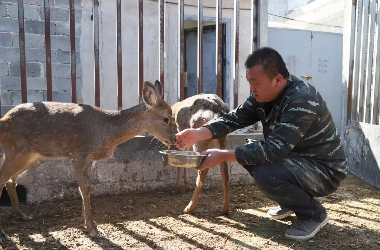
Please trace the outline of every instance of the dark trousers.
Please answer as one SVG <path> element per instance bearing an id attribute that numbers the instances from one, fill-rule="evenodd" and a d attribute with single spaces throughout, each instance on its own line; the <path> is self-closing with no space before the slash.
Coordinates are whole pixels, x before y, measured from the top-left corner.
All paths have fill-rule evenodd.
<path id="1" fill-rule="evenodd" d="M 244 166 L 254 179 L 258 189 L 264 193 L 268 198 L 278 203 L 283 207 L 287 208 L 295 212 L 296 216 L 301 220 L 314 219 L 312 220 L 321 221 L 322 215 L 326 213 L 325 208 L 302 188 L 292 173 L 285 167 L 280 164 L 274 163 L 264 164 L 252 166 Z"/>

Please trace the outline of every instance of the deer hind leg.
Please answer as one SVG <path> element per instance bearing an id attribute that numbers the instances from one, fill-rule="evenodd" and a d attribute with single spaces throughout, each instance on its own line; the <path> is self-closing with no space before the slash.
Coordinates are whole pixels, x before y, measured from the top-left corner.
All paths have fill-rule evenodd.
<path id="1" fill-rule="evenodd" d="M 12 178 L 16 179 L 18 175 L 30 167 L 33 163 L 33 156 L 31 153 L 21 154 L 16 155 L 12 153 L 8 153 L 6 149 L 4 149 L 4 161 L 0 169 L 0 187 L 2 188 L 7 183 L 7 189 L 10 197 L 13 210 L 16 214 L 20 215 L 23 219 L 28 217 L 21 211 L 15 187 L 17 186 L 13 180 L 12 181 L 13 184 L 8 184 L 10 179 Z M 5 240 L 10 240 L 9 236 L 5 233 L 0 223 L 0 242 L 7 241 Z M 0 194 L 1 197 L 1 191 Z"/>
<path id="2" fill-rule="evenodd" d="M 23 172 L 31 167 L 35 162 L 39 161 L 42 157 L 40 154 L 36 153 L 31 153 L 21 156 L 18 156 L 15 164 L 16 164 L 13 168 L 16 170 L 18 170 L 17 173 L 12 176 L 6 183 L 6 187 L 8 194 L 10 198 L 12 209 L 14 214 L 18 215 L 22 220 L 28 220 L 32 218 L 31 216 L 27 216 L 21 209 L 18 196 L 16 190 L 17 182 L 16 184 L 17 178 L 22 172 Z M 16 167 L 18 166 L 23 166 L 21 167 Z"/>
<path id="3" fill-rule="evenodd" d="M 229 178 L 228 167 L 227 162 L 222 162 L 220 165 L 220 170 L 223 183 L 223 203 L 222 214 L 224 215 L 228 214 L 229 210 Z"/>
<path id="4" fill-rule="evenodd" d="M 82 213 L 84 216 L 85 224 L 89 232 L 91 237 L 94 237 L 98 235 L 97 225 L 94 221 L 91 209 L 90 199 L 91 185 L 91 175 L 92 161 L 87 161 L 82 159 L 73 159 L 71 160 L 75 173 L 78 183 L 83 202 L 82 205 Z M 82 157 L 85 159 L 88 157 Z"/>
<path id="5" fill-rule="evenodd" d="M 229 210 L 229 179 L 228 166 L 227 162 L 222 162 L 220 165 L 220 170 L 223 183 L 223 203 L 222 214 L 228 214 Z M 221 149 L 226 149 L 227 147 L 227 140 L 225 137 L 223 138 L 218 139 L 218 143 L 219 143 Z"/>
<path id="6" fill-rule="evenodd" d="M 23 220 L 28 220 L 32 218 L 31 216 L 27 216 L 21 209 L 16 189 L 17 184 L 16 183 L 17 175 L 14 175 L 6 184 L 6 188 L 11 201 L 11 205 L 12 207 L 13 213 L 17 215 Z"/>
<path id="7" fill-rule="evenodd" d="M 6 241 L 9 241 L 10 239 L 10 238 L 5 232 L 2 227 L 1 222 L 0 223 L 0 243 L 2 243 Z M 1 197 L 1 193 L 3 192 L 0 192 L 0 199 Z M 3 185 L 0 186 L 3 187 Z"/>

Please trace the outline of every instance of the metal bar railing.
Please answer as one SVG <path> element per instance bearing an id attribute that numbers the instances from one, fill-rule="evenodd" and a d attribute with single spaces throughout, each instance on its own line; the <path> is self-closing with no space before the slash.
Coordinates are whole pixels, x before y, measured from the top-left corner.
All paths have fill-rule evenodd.
<path id="1" fill-rule="evenodd" d="M 363 3 L 363 13 L 362 18 L 363 16 L 362 25 L 362 31 L 361 35 L 362 45 L 360 51 L 360 71 L 359 75 L 360 79 L 358 83 L 360 87 L 358 100 L 360 100 L 359 103 L 359 121 L 362 122 L 364 121 L 364 114 L 365 92 L 365 81 L 367 73 L 365 69 L 366 64 L 368 55 L 367 50 L 368 46 L 367 41 L 368 43 L 368 33 L 367 35 L 368 27 L 368 21 L 369 17 L 368 12 L 369 0 L 364 0 Z"/>
<path id="2" fill-rule="evenodd" d="M 46 72 L 47 92 L 47 101 L 52 101 L 52 80 L 51 49 L 51 31 L 50 26 L 51 28 L 50 19 L 50 5 L 49 0 L 44 0 L 44 10 L 45 30 L 45 40 L 46 60 Z"/>
<path id="3" fill-rule="evenodd" d="M 198 0 L 198 43 L 197 47 L 198 51 L 197 56 L 197 69 L 198 87 L 198 94 L 199 94 L 203 92 L 203 0 Z"/>
<path id="4" fill-rule="evenodd" d="M 362 122 L 366 123 L 379 125 L 380 91 L 379 87 L 380 83 L 380 44 L 379 40 L 380 34 L 380 11 L 379 0 L 354 0 L 351 5 L 350 40 L 350 52 L 347 64 L 349 68 L 348 74 L 347 99 L 347 111 L 346 124 L 350 121 Z"/>
<path id="5" fill-rule="evenodd" d="M 216 94 L 223 98 L 223 56 L 225 48 L 223 44 L 223 40 L 222 35 L 224 27 L 222 23 L 222 0 L 216 0 L 216 55 L 215 60 L 216 66 L 215 70 L 216 80 Z M 95 105 L 100 107 L 100 40 L 99 0 L 93 0 L 93 32 L 94 54 L 94 81 Z M 178 96 L 180 100 L 184 99 L 185 76 L 184 69 L 185 64 L 184 15 L 184 0 L 178 0 L 178 79 L 179 87 Z M 233 62 L 233 106 L 236 107 L 238 103 L 239 65 L 239 48 L 240 0 L 234 0 L 234 46 L 232 50 Z M 53 79 L 52 70 L 52 63 L 50 9 L 50 0 L 44 0 L 45 33 L 46 63 L 47 101 L 52 101 L 53 97 L 52 84 Z M 70 23 L 70 50 L 71 56 L 70 60 L 71 66 L 70 70 L 71 80 L 72 102 L 77 103 L 77 73 L 75 27 L 76 29 L 75 16 L 75 0 L 68 0 L 69 5 Z M 23 0 L 18 0 L 19 12 L 20 61 L 21 81 L 21 87 L 22 101 L 27 102 L 27 85 L 25 45 L 24 10 L 24 4 Z M 116 22 L 117 36 L 116 40 L 117 52 L 117 102 L 118 109 L 122 109 L 122 82 L 122 57 L 121 0 L 116 0 L 117 14 Z M 203 93 L 203 49 L 204 31 L 203 22 L 204 0 L 198 0 L 198 49 L 197 57 L 198 93 Z M 157 0 L 158 4 L 159 30 L 159 80 L 165 88 L 165 70 L 164 72 L 165 60 L 164 50 L 165 42 L 165 0 Z M 138 88 L 139 96 L 141 96 L 144 79 L 143 20 L 143 0 L 138 0 L 138 18 L 139 22 L 138 27 Z M 251 0 L 251 49 L 253 50 L 258 47 L 259 31 L 257 26 L 258 22 L 258 14 L 259 4 L 257 0 Z"/>
<path id="6" fill-rule="evenodd" d="M 258 0 L 251 0 L 251 52 L 252 52 L 259 47 L 258 40 L 258 17 Z"/>
<path id="7" fill-rule="evenodd" d="M 377 4 L 377 8 L 376 23 L 375 22 L 376 28 L 374 38 L 376 43 L 375 47 L 376 59 L 374 64 L 375 68 L 375 73 L 373 79 L 373 88 L 374 96 L 373 101 L 374 99 L 372 114 L 373 120 L 372 118 L 372 123 L 375 124 L 379 124 L 379 112 L 380 104 L 379 106 L 380 99 L 379 101 L 380 95 L 380 84 L 379 86 L 380 78 L 380 26 L 380 4 Z"/>
<path id="8" fill-rule="evenodd" d="M 216 82 L 217 86 L 216 90 L 216 94 L 223 99 L 222 86 L 222 34 L 222 0 L 215 0 L 217 1 L 216 10 Z"/>
<path id="9" fill-rule="evenodd" d="M 70 47 L 71 53 L 70 51 L 71 59 L 71 75 L 71 79 L 72 103 L 76 103 L 77 101 L 77 92 L 76 79 L 77 75 L 76 68 L 76 55 L 75 34 L 75 13 L 74 0 L 70 0 L 69 2 L 70 16 Z"/>
<path id="10" fill-rule="evenodd" d="M 99 9 L 98 11 L 99 4 L 98 0 L 94 0 L 94 6 L 93 19 L 94 25 L 93 23 L 94 31 L 94 54 L 95 64 L 94 62 L 95 69 L 94 67 L 95 73 L 94 77 L 95 83 L 95 105 L 100 108 L 100 81 L 99 52 Z"/>
<path id="11" fill-rule="evenodd" d="M 138 0 L 139 19 L 138 32 L 138 50 L 139 54 L 138 59 L 138 71 L 139 91 L 139 97 L 141 97 L 142 93 L 143 84 L 144 80 L 144 76 L 143 55 L 144 50 L 143 49 L 143 0 Z"/>
<path id="12" fill-rule="evenodd" d="M 354 66 L 353 73 L 354 77 L 353 84 L 353 96 L 352 115 L 352 119 L 356 121 L 358 117 L 358 96 L 359 98 L 358 92 L 359 88 L 358 84 L 360 77 L 359 79 L 360 62 L 359 64 L 361 46 L 362 40 L 361 34 L 362 32 L 362 8 L 363 10 L 362 0 L 359 0 L 358 2 L 357 15 L 357 21 L 356 26 L 358 29 L 356 33 L 355 44 L 355 49 L 353 52 L 355 57 L 354 60 Z"/>
<path id="13" fill-rule="evenodd" d="M 354 59 L 355 57 L 353 51 L 355 50 L 356 36 L 356 32 L 357 10 L 358 6 L 356 1 L 355 8 L 352 9 L 351 14 L 351 29 L 350 44 L 349 69 L 347 93 L 347 118 L 346 122 L 350 121 L 351 120 L 352 114 L 352 103 L 353 95 L 354 75 L 354 65 L 355 60 Z"/>
<path id="14" fill-rule="evenodd" d="M 116 0 L 117 8 L 117 46 L 117 74 L 117 95 L 118 109 L 121 110 L 122 108 L 122 54 L 121 25 L 121 0 Z"/>
<path id="15" fill-rule="evenodd" d="M 368 26 L 368 37 L 367 54 L 366 71 L 366 77 L 364 82 L 365 90 L 365 107 L 364 122 L 371 123 L 371 118 L 373 105 L 373 94 L 372 96 L 373 91 L 371 91 L 372 87 L 372 81 L 374 70 L 373 72 L 374 59 L 373 55 L 374 49 L 374 41 L 375 19 L 375 15 L 376 1 L 372 0 L 369 7 Z"/>
<path id="16" fill-rule="evenodd" d="M 164 55 L 165 35 L 165 26 L 164 5 L 165 0 L 159 0 L 159 6 L 158 4 L 159 12 L 159 78 L 162 85 L 163 91 L 164 94 L 165 86 L 164 67 Z"/>
<path id="17" fill-rule="evenodd" d="M 234 31 L 235 31 L 234 38 L 234 69 L 233 73 L 234 89 L 234 107 L 235 109 L 238 105 L 238 93 L 239 73 L 239 27 L 240 15 L 239 4 L 239 0 L 234 0 L 234 26 L 235 24 Z"/>
<path id="18" fill-rule="evenodd" d="M 27 102 L 27 82 L 26 67 L 26 63 L 25 42 L 25 34 L 24 13 L 24 2 L 23 0 L 19 0 L 18 3 L 18 14 L 19 34 L 19 39 L 20 59 L 20 66 L 21 86 L 21 90 L 22 102 L 25 103 Z"/>
<path id="19" fill-rule="evenodd" d="M 179 92 L 179 100 L 183 100 L 184 98 L 184 0 L 178 0 L 178 75 L 179 79 L 178 79 L 180 91 Z"/>

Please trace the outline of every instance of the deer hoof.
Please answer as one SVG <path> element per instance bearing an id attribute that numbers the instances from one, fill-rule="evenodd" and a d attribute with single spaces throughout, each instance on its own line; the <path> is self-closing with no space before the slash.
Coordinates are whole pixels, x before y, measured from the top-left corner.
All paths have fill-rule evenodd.
<path id="1" fill-rule="evenodd" d="M 223 209 L 221 212 L 222 215 L 228 215 L 229 213 L 229 209 Z"/>
<path id="2" fill-rule="evenodd" d="M 222 208 L 222 212 L 221 210 L 222 215 L 228 215 L 229 213 L 229 205 L 228 201 L 226 205 L 225 203 Z"/>
<path id="3" fill-rule="evenodd" d="M 32 216 L 28 216 L 24 214 L 21 216 L 21 218 L 24 222 L 25 221 L 33 219 L 33 217 Z"/>
<path id="4" fill-rule="evenodd" d="M 190 214 L 196 209 L 191 209 L 190 207 L 186 207 L 183 211 L 184 214 Z"/>
<path id="5" fill-rule="evenodd" d="M 174 190 L 175 195 L 176 194 L 179 194 L 181 191 L 181 187 L 176 186 Z"/>
<path id="6" fill-rule="evenodd" d="M 6 233 L 2 232 L 1 235 L 0 239 L 0 243 L 7 241 L 8 241 L 12 240 L 10 238 Z"/>
<path id="7" fill-rule="evenodd" d="M 90 232 L 89 232 L 91 237 L 94 238 L 98 238 L 100 235 L 101 237 L 101 235 L 97 229 L 93 229 L 95 230 L 90 230 Z"/>
<path id="8" fill-rule="evenodd" d="M 103 233 L 99 231 L 97 231 L 97 232 L 94 236 L 90 236 L 93 238 L 100 239 L 100 238 L 104 238 L 105 237 L 104 233 Z"/>
<path id="9" fill-rule="evenodd" d="M 186 209 L 185 209 L 181 212 L 184 214 L 190 214 L 190 212 Z"/>

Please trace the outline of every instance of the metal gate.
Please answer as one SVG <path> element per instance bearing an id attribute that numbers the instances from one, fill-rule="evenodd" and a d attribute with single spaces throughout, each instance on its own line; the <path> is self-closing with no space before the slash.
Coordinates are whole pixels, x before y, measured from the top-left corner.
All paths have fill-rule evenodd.
<path id="1" fill-rule="evenodd" d="M 379 94 L 380 90 L 379 86 L 380 70 L 380 1 L 376 0 L 354 0 L 352 1 L 346 1 L 345 25 L 344 36 L 343 75 L 343 86 L 347 93 L 347 101 L 343 100 L 343 104 L 347 107 L 346 111 L 341 118 L 347 122 L 351 120 L 371 124 L 379 124 Z"/>
<path id="2" fill-rule="evenodd" d="M 159 59 L 156 64 L 160 66 L 158 78 L 165 87 L 164 66 L 165 22 L 164 14 L 166 4 L 178 4 L 178 20 L 177 24 L 178 34 L 178 56 L 177 60 L 178 80 L 178 99 L 184 99 L 184 15 L 187 4 L 182 0 L 176 2 L 161 0 L 135 0 L 138 4 L 138 57 L 136 61 L 138 65 L 138 94 L 141 95 L 142 87 L 144 80 L 144 51 L 143 46 L 144 32 L 143 28 L 144 2 L 148 1 L 157 3 L 158 20 L 155 28 L 159 30 L 159 39 L 156 44 L 159 52 Z M 263 0 L 225 0 L 225 2 L 233 2 L 234 20 L 234 45 L 232 51 L 233 65 L 234 106 L 238 104 L 239 58 L 239 41 L 240 3 L 250 3 L 251 19 L 251 33 L 248 38 L 251 42 L 251 51 L 259 46 L 260 40 L 266 34 L 260 34 L 260 27 L 266 27 L 267 13 L 266 12 L 267 2 Z M 203 46 L 203 9 L 208 8 L 214 8 L 216 16 L 216 67 L 215 72 L 217 79 L 217 94 L 221 95 L 222 50 L 221 39 L 221 30 L 222 8 L 222 0 L 216 0 L 208 1 L 198 0 L 198 42 L 197 61 L 198 93 L 202 93 L 202 80 L 203 70 L 202 66 Z M 25 12 L 31 7 L 22 0 L 18 0 L 17 4 L 18 36 L 19 44 L 21 99 L 23 103 L 28 102 L 27 63 L 27 55 L 25 47 Z M 52 0 L 43 0 L 43 6 L 41 6 L 43 12 L 45 51 L 44 68 L 46 75 L 46 101 L 53 101 L 53 95 L 52 80 L 54 76 L 52 69 L 52 59 L 51 10 Z M 75 38 L 76 25 L 76 6 L 79 0 L 67 0 L 69 11 L 70 62 L 71 98 L 72 103 L 77 103 L 77 76 L 78 70 L 76 49 L 78 45 Z M 100 69 L 99 42 L 99 31 L 100 27 L 99 18 L 99 0 L 93 0 L 93 25 L 94 89 L 95 105 L 100 106 L 101 94 Z M 117 50 L 117 91 L 116 96 L 119 110 L 123 105 L 122 92 L 123 87 L 122 56 L 123 45 L 122 40 L 122 8 L 123 0 L 113 0 L 117 2 L 114 12 L 117 18 L 116 27 L 116 44 L 109 46 L 116 46 Z M 6 24 L 0 31 L 8 32 Z M 204 2 L 209 3 L 204 6 Z"/>

